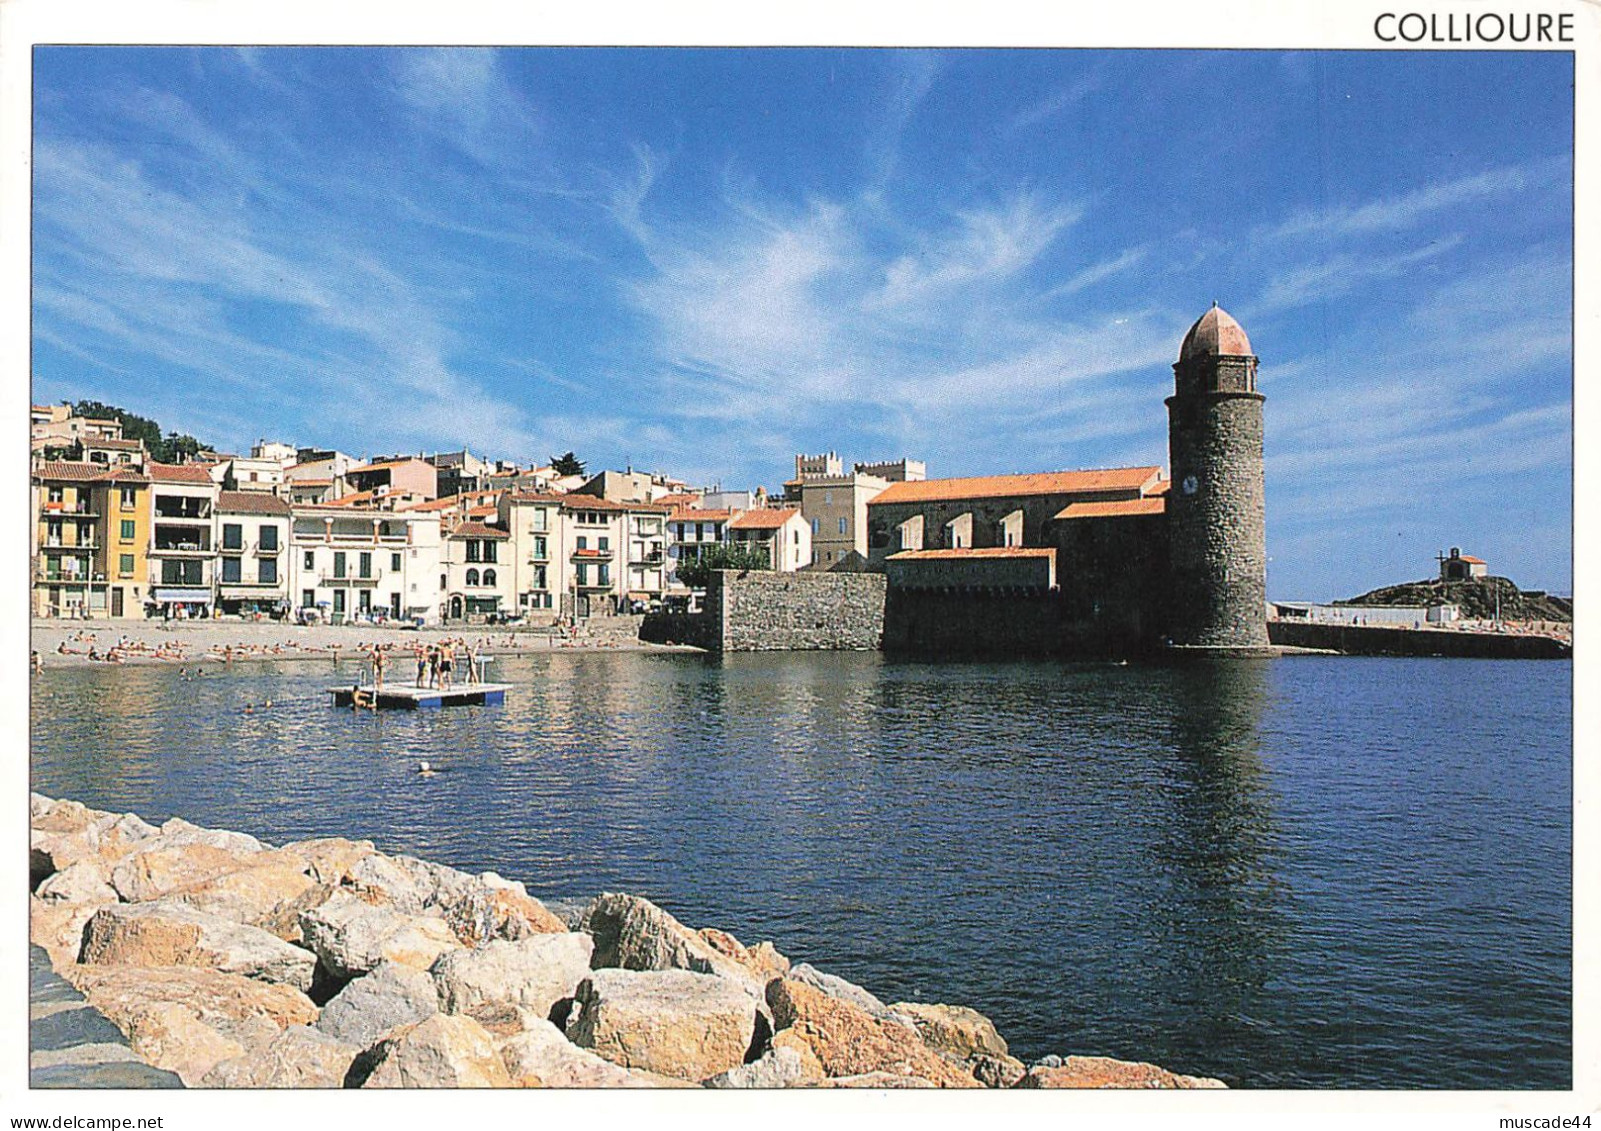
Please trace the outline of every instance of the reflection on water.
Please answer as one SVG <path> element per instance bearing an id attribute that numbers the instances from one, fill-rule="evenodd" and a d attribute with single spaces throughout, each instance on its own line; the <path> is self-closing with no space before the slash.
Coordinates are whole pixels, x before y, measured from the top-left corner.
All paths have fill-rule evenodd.
<path id="1" fill-rule="evenodd" d="M 612 888 L 651 896 L 693 925 L 718 925 L 864 983 L 885 998 L 967 1003 L 992 1017 L 1021 1057 L 1073 1051 L 1136 1058 L 1255 1086 L 1564 1087 L 1569 1077 L 1569 665 L 1413 660 L 1242 661 L 1161 668 L 1046 663 L 950 664 L 892 662 L 875 655 L 680 656 L 560 653 L 501 659 L 496 674 L 517 685 L 505 707 L 372 715 L 327 706 L 328 666 L 286 662 L 186 680 L 170 669 L 48 671 L 35 682 L 34 788 L 102 807 L 242 829 L 274 841 L 318 835 L 369 836 L 385 848 L 525 879 L 536 893 L 572 897 Z M 445 769 L 429 780 L 414 774 L 419 757 Z"/>

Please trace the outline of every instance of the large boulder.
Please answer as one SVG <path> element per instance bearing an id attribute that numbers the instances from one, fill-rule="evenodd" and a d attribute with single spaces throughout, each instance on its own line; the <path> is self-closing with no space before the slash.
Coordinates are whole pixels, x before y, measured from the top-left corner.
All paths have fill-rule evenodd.
<path id="1" fill-rule="evenodd" d="M 164 834 L 143 842 L 117 862 L 111 873 L 111 883 L 122 900 L 133 902 L 156 900 L 176 891 L 195 887 L 222 875 L 243 869 L 260 850 L 247 852 L 206 842 L 173 844 Z"/>
<path id="2" fill-rule="evenodd" d="M 695 933 L 713 949 L 731 959 L 763 981 L 789 973 L 792 963 L 778 951 L 770 941 L 764 941 L 753 947 L 747 947 L 731 934 L 714 928 L 702 928 Z"/>
<path id="3" fill-rule="evenodd" d="M 79 962 L 91 965 L 156 966 L 199 966 L 308 990 L 312 983 L 316 959 L 311 952 L 289 944 L 263 930 L 205 914 L 173 900 L 149 903 L 109 905 L 98 910 L 86 925 Z"/>
<path id="4" fill-rule="evenodd" d="M 330 889 L 312 879 L 296 859 L 275 853 L 262 853 L 248 866 L 219 874 L 169 894 L 171 898 L 209 914 L 265 929 L 280 937 L 291 935 L 291 941 L 298 941 L 298 913 L 329 897 Z"/>
<path id="5" fill-rule="evenodd" d="M 207 1088 L 341 1088 L 359 1048 L 342 1042 L 317 1029 L 304 1026 L 291 1026 L 262 1046 L 216 1064 L 200 1081 L 200 1086 Z"/>
<path id="6" fill-rule="evenodd" d="M 158 830 L 133 814 L 115 814 L 89 810 L 73 802 L 55 802 L 43 817 L 36 818 L 30 829 L 30 876 L 34 884 L 80 860 L 99 859 L 109 864 L 121 856 L 155 837 Z"/>
<path id="7" fill-rule="evenodd" d="M 624 1067 L 636 1068 L 696 1082 L 742 1064 L 752 1049 L 757 1029 L 757 1012 L 752 998 L 737 985 L 717 977 L 680 970 L 637 971 L 599 968 L 580 984 L 566 1032 L 573 1043 Z"/>
<path id="8" fill-rule="evenodd" d="M 750 972 L 649 900 L 620 893 L 603 893 L 586 906 L 578 928 L 595 939 L 593 965 L 597 970 L 612 967 L 638 971 L 665 970 L 684 970 L 702 974 L 713 974 L 744 983 L 752 981 Z"/>
<path id="9" fill-rule="evenodd" d="M 471 1018 L 440 1013 L 394 1031 L 357 1059 L 346 1082 L 366 1088 L 475 1088 L 512 1086 L 512 1081 L 491 1036 Z"/>
<path id="10" fill-rule="evenodd" d="M 958 1060 L 965 1060 L 980 1054 L 995 1057 L 1008 1057 L 1008 1047 L 990 1020 L 973 1009 L 960 1006 L 901 1002 L 888 1007 L 892 1013 L 910 1018 L 919 1034 L 928 1046 Z"/>
<path id="11" fill-rule="evenodd" d="M 372 904 L 343 892 L 336 892 L 324 903 L 299 915 L 299 924 L 304 943 L 335 978 L 348 979 L 366 973 L 387 958 L 425 971 L 441 954 L 460 945 L 441 918 L 407 915 L 387 905 Z"/>
<path id="12" fill-rule="evenodd" d="M 558 934 L 540 934 L 516 941 L 491 941 L 474 950 L 459 949 L 442 954 L 431 968 L 441 1008 L 448 1013 L 472 1013 L 484 1007 L 508 1006 L 547 1018 L 558 1001 L 573 997 L 579 985 L 589 974 L 594 941 L 586 934 L 565 932 Z"/>
<path id="13" fill-rule="evenodd" d="M 494 940 L 515 941 L 541 934 L 566 933 L 568 929 L 565 923 L 523 890 L 521 884 L 498 886 L 483 883 L 480 877 L 474 884 L 457 893 L 454 901 L 441 908 L 447 922 L 463 945 L 473 947 Z"/>
<path id="14" fill-rule="evenodd" d="M 821 971 L 807 963 L 801 963 L 794 966 L 786 975 L 789 979 L 803 983 L 829 996 L 853 1005 L 879 1020 L 890 1019 L 891 1011 L 881 1000 L 864 988 L 841 977 Z"/>
<path id="15" fill-rule="evenodd" d="M 943 1087 L 979 1087 L 974 1078 L 926 1046 L 914 1029 L 889 1021 L 880 1020 L 857 1006 L 794 979 L 775 979 L 766 990 L 778 1031 L 792 1030 L 791 1039 L 798 1039 L 811 1049 L 829 1077 L 848 1077 L 874 1073 L 916 1077 Z"/>
<path id="16" fill-rule="evenodd" d="M 110 882 L 110 872 L 103 860 L 97 857 L 88 857 L 78 860 L 55 873 L 38 886 L 35 893 L 40 900 L 47 902 L 87 903 L 100 904 L 118 901 L 118 894 Z"/>
<path id="17" fill-rule="evenodd" d="M 61 968 L 62 976 L 84 994 L 87 1000 L 128 1036 L 132 1050 L 148 1063 L 177 1073 L 186 1084 L 194 1086 L 217 1064 L 268 1044 L 290 1025 L 307 1025 L 316 1018 L 318 1008 L 302 993 L 292 987 L 199 967 L 138 967 L 69 965 Z"/>
<path id="18" fill-rule="evenodd" d="M 306 875 L 316 883 L 337 886 L 345 882 L 351 870 L 364 858 L 377 852 L 372 841 L 353 841 L 338 837 L 312 839 L 286 844 L 278 850 L 280 856 L 295 862 Z"/>
<path id="19" fill-rule="evenodd" d="M 202 845 L 218 848 L 243 856 L 256 854 L 266 850 L 267 846 L 251 835 L 233 831 L 207 828 L 193 824 L 180 818 L 172 818 L 160 826 L 159 836 L 164 845 L 176 847 Z"/>
<path id="20" fill-rule="evenodd" d="M 1031 1067 L 1016 1087 L 1032 1089 L 1216 1089 L 1227 1088 L 1222 1081 L 1210 1078 L 1180 1075 L 1148 1063 L 1124 1061 L 1106 1057 L 1090 1056 L 1068 1056 L 1057 1066 L 1038 1065 Z"/>
<path id="21" fill-rule="evenodd" d="M 342 885 L 345 890 L 370 904 L 386 905 L 403 914 L 420 915 L 424 912 L 425 901 L 432 891 L 432 886 L 419 883 L 410 870 L 395 858 L 375 852 L 360 857 L 347 870 Z"/>
<path id="22" fill-rule="evenodd" d="M 502 1059 L 514 1084 L 521 1087 L 576 1088 L 643 1088 L 657 1086 L 652 1079 L 617 1065 L 573 1044 L 555 1025 L 543 1019 L 531 1018 L 523 1031 L 502 1042 L 500 1049 Z"/>
<path id="23" fill-rule="evenodd" d="M 82 949 L 84 929 L 97 911 L 109 903 L 74 903 L 63 901 L 49 902 L 31 895 L 29 913 L 29 940 L 44 949 L 50 958 L 52 966 L 58 969 L 67 964 L 75 963 Z"/>
<path id="24" fill-rule="evenodd" d="M 324 1005 L 314 1027 L 332 1037 L 362 1049 L 369 1048 L 392 1029 L 424 1020 L 438 1011 L 438 995 L 433 978 L 423 971 L 385 959 L 368 973 L 351 981 Z"/>

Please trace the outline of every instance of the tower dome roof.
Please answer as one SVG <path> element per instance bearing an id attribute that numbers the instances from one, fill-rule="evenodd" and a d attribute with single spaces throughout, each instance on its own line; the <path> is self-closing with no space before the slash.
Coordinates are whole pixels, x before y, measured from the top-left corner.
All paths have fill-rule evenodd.
<path id="1" fill-rule="evenodd" d="M 1189 330 L 1182 344 L 1178 360 L 1182 363 L 1193 358 L 1224 355 L 1235 356 L 1253 356 L 1252 348 L 1246 333 L 1237 321 L 1214 302 L 1213 306 L 1202 315 Z"/>

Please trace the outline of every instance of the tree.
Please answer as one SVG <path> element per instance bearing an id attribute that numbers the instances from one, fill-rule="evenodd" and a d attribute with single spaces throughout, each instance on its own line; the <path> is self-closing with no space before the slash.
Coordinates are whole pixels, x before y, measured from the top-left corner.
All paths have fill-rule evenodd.
<path id="1" fill-rule="evenodd" d="M 151 458 L 158 462 L 171 463 L 193 456 L 208 445 L 194 437 L 174 431 L 164 434 L 159 423 L 153 419 L 140 416 L 118 407 L 93 400 L 80 400 L 73 405 L 73 414 L 80 417 L 100 419 L 114 419 L 121 423 L 123 438 L 142 441 Z"/>
<path id="2" fill-rule="evenodd" d="M 553 470 L 560 476 L 581 476 L 586 474 L 586 464 L 577 458 L 574 452 L 570 451 L 563 455 L 550 457 L 550 464 Z"/>
<path id="3" fill-rule="evenodd" d="M 705 547 L 699 558 L 682 561 L 675 572 L 679 581 L 692 588 L 704 588 L 708 583 L 711 573 L 716 570 L 767 570 L 771 568 L 768 552 L 765 547 L 742 543 L 738 544 L 717 544 Z"/>

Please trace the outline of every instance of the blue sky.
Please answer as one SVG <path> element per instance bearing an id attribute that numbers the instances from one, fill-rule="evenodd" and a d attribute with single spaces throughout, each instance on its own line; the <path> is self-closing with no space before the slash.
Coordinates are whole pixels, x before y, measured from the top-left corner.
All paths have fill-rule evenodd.
<path id="1" fill-rule="evenodd" d="M 591 465 L 664 470 L 698 482 L 777 487 L 799 451 L 837 450 L 847 461 L 921 457 L 935 476 L 1167 462 L 1164 398 L 1182 333 L 1215 299 L 1243 322 L 1259 355 L 1267 404 L 1270 595 L 1328 599 L 1431 573 L 1436 551 L 1458 544 L 1527 587 L 1571 590 L 1571 59 L 1559 54 L 1086 51 L 40 48 L 35 53 L 33 399 L 106 399 L 237 450 L 263 436 L 363 453 L 453 448 L 530 461 L 573 448 Z"/>

